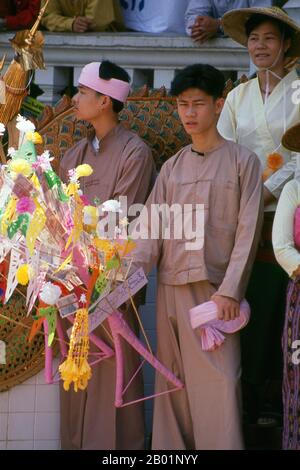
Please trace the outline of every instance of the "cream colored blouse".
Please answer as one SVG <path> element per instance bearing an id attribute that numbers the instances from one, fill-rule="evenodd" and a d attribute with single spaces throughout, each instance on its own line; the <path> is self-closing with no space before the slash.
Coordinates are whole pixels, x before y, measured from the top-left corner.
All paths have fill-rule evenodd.
<path id="1" fill-rule="evenodd" d="M 297 206 L 300 205 L 300 182 L 298 179 L 294 179 L 285 185 L 280 197 L 277 208 L 274 221 L 272 239 L 273 237 L 273 246 L 276 258 L 278 262 L 287 273 L 291 277 L 300 264 L 300 254 L 294 244 L 293 228 L 294 226 L 294 216 Z"/>
<path id="2" fill-rule="evenodd" d="M 218 124 L 218 130 L 223 137 L 234 141 L 246 147 L 257 154 L 262 164 L 262 171 L 266 168 L 267 155 L 276 151 L 284 157 L 284 165 L 265 181 L 265 185 L 274 196 L 278 199 L 285 184 L 294 177 L 297 163 L 297 153 L 288 151 L 281 144 L 282 137 L 286 129 L 300 122 L 300 105 L 293 103 L 292 97 L 295 92 L 293 85 L 299 78 L 296 71 L 292 70 L 279 82 L 270 95 L 265 105 L 259 86 L 258 78 L 252 79 L 245 83 L 241 84 L 229 93 L 225 102 Z M 272 203 L 265 210 L 275 210 L 276 204 Z"/>

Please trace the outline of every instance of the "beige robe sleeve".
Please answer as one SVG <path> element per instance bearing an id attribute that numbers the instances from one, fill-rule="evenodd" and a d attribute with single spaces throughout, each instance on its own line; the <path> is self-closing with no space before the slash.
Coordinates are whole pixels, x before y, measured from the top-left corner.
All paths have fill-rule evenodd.
<path id="1" fill-rule="evenodd" d="M 132 223 L 132 227 L 136 226 L 135 229 L 130 231 L 137 245 L 132 254 L 134 260 L 131 271 L 133 272 L 142 266 L 146 275 L 148 275 L 153 267 L 158 264 L 163 244 L 163 240 L 160 236 L 160 232 L 162 225 L 162 217 L 161 212 L 156 210 L 157 206 L 166 202 L 166 188 L 168 176 L 167 164 L 164 164 L 157 178 L 156 182 L 152 191 L 139 218 Z M 154 223 L 154 220 L 159 221 L 157 227 Z"/>
<path id="2" fill-rule="evenodd" d="M 233 298 L 240 302 L 244 296 L 259 241 L 263 218 L 263 208 L 262 187 L 261 168 L 259 160 L 255 154 L 251 154 L 248 159 L 242 159 L 240 165 L 240 181 L 241 197 L 239 214 L 234 246 L 225 276 L 216 294 Z"/>
<path id="3" fill-rule="evenodd" d="M 272 235 L 274 252 L 278 262 L 291 278 L 300 264 L 300 252 L 295 248 L 294 239 L 294 219 L 295 211 L 300 202 L 299 197 L 299 183 L 297 180 L 293 180 L 285 185 L 279 200 L 274 220 Z"/>
<path id="4" fill-rule="evenodd" d="M 122 172 L 114 190 L 113 199 L 116 199 L 120 196 L 127 195 L 127 203 L 128 209 L 132 204 L 137 203 L 144 204 L 149 194 L 154 173 L 154 163 L 150 149 L 143 141 L 138 142 L 135 140 L 128 144 L 125 151 L 126 153 L 126 159 L 122 168 Z"/>

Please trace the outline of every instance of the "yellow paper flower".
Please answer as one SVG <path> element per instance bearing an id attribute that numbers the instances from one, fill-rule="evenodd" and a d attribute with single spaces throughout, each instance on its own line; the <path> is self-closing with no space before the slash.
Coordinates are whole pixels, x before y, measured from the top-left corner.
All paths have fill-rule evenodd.
<path id="1" fill-rule="evenodd" d="M 26 138 L 28 141 L 32 141 L 35 144 L 42 144 L 43 142 L 42 136 L 37 132 L 28 131 L 27 133 L 26 131 Z"/>
<path id="2" fill-rule="evenodd" d="M 68 391 L 71 384 L 73 382 L 75 393 L 78 389 L 83 390 L 87 387 L 88 380 L 91 378 L 91 369 L 87 361 L 89 348 L 88 325 L 88 313 L 87 309 L 79 309 L 76 314 L 75 321 L 72 328 L 69 351 L 67 359 L 58 367 L 63 381 L 63 386 L 66 391 Z"/>
<path id="3" fill-rule="evenodd" d="M 85 176 L 90 176 L 93 172 L 93 171 L 92 167 L 88 164 L 83 164 L 78 166 L 77 166 L 75 170 L 76 176 L 78 178 Z"/>
<path id="4" fill-rule="evenodd" d="M 35 173 L 34 173 L 31 178 L 32 179 L 30 179 L 34 187 L 38 190 L 39 190 L 41 186 L 40 185 L 39 181 Z"/>
<path id="5" fill-rule="evenodd" d="M 74 196 L 76 194 L 80 187 L 78 183 L 72 182 L 70 183 L 69 183 L 66 189 L 66 192 L 67 196 Z"/>
<path id="6" fill-rule="evenodd" d="M 23 286 L 27 285 L 29 281 L 32 274 L 32 268 L 27 264 L 26 264 L 19 266 L 19 267 L 16 273 L 16 278 L 19 284 L 23 285 Z"/>
<path id="7" fill-rule="evenodd" d="M 108 240 L 104 239 L 94 238 L 94 243 L 97 249 L 100 251 L 104 252 L 105 258 L 105 263 L 111 259 L 115 254 L 116 253 L 116 249 L 114 244 Z"/>
<path id="8" fill-rule="evenodd" d="M 21 174 L 25 176 L 29 176 L 32 172 L 32 169 L 30 163 L 24 159 L 18 158 L 16 159 L 14 159 L 9 162 L 9 167 L 13 172 Z"/>
<path id="9" fill-rule="evenodd" d="M 96 226 L 98 221 L 98 209 L 94 206 L 85 206 L 83 210 L 83 223 L 87 225 L 94 226 Z"/>

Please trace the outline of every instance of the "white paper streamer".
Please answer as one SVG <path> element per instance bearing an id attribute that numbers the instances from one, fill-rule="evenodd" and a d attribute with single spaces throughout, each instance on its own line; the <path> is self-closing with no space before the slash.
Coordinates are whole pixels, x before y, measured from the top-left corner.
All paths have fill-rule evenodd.
<path id="1" fill-rule="evenodd" d="M 9 300 L 14 291 L 18 284 L 18 279 L 17 281 L 16 274 L 18 269 L 21 264 L 24 264 L 24 259 L 21 252 L 20 251 L 19 244 L 15 247 L 17 248 L 12 248 L 10 256 L 10 263 L 6 289 L 4 301 L 4 305 Z"/>

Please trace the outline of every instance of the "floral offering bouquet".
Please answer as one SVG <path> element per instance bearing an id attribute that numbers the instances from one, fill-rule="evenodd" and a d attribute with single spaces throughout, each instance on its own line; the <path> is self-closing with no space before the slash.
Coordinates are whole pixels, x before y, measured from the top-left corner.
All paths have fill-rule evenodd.
<path id="1" fill-rule="evenodd" d="M 93 170 L 88 164 L 80 165 L 69 172 L 69 183 L 65 185 L 51 167 L 52 158 L 47 150 L 38 156 L 34 145 L 42 142 L 42 138 L 35 130 L 34 124 L 18 115 L 16 126 L 20 132 L 18 149 L 8 148 L 8 163 L 0 167 L 0 272 L 2 288 L 0 292 L 2 303 L 8 302 L 14 290 L 26 296 L 27 315 L 32 315 L 34 320 L 28 340 L 32 339 L 43 326 L 46 340 L 45 349 L 45 373 L 47 382 L 53 381 L 52 366 L 52 346 L 54 339 L 58 340 L 64 361 L 59 366 L 60 376 L 67 391 L 72 383 L 75 390 L 86 388 L 92 373 L 91 366 L 103 359 L 116 355 L 117 365 L 116 406 L 123 406 L 122 353 L 118 336 L 123 336 L 136 350 L 175 386 L 174 390 L 182 388 L 183 384 L 154 357 L 149 346 L 149 352 L 129 328 L 118 309 L 121 305 L 130 300 L 136 313 L 132 296 L 148 282 L 141 268 L 129 277 L 131 261 L 130 254 L 136 244 L 126 236 L 127 218 L 120 219 L 122 229 L 117 229 L 113 238 L 104 238 L 97 229 L 100 218 L 105 214 L 120 212 L 119 201 L 105 201 L 99 209 L 80 191 L 80 179 L 92 174 Z M 111 348 L 93 332 L 107 317 L 115 347 Z M 70 340 L 66 342 L 62 328 L 62 318 L 70 325 Z M 90 340 L 96 345 L 99 351 L 92 360 L 89 350 Z M 18 288 L 19 284 L 26 287 L 26 293 Z M 6 129 L 0 123 L 0 135 Z"/>

